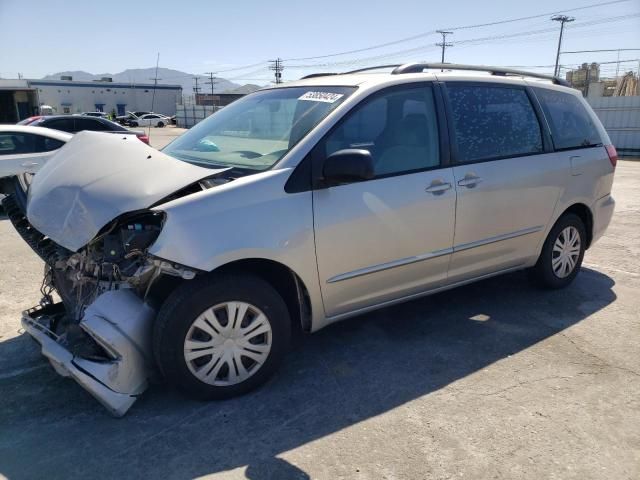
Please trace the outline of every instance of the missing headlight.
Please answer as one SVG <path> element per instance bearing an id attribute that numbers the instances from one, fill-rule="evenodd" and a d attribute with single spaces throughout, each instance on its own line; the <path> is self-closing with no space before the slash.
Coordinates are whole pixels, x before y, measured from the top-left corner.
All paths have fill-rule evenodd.
<path id="1" fill-rule="evenodd" d="M 146 249 L 154 242 L 160 233 L 165 217 L 163 212 L 145 212 L 143 213 L 131 214 L 119 218 L 103 235 L 98 237 L 103 243 L 103 252 L 105 260 L 111 262 L 118 262 L 145 253 Z"/>

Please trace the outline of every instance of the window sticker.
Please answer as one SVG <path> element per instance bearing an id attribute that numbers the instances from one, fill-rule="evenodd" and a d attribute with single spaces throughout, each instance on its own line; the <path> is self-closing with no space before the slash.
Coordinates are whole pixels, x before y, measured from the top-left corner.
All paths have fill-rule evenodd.
<path id="1" fill-rule="evenodd" d="M 345 95 L 343 94 L 328 92 L 317 92 L 309 91 L 304 94 L 298 98 L 298 100 L 313 101 L 319 102 L 334 103 Z"/>

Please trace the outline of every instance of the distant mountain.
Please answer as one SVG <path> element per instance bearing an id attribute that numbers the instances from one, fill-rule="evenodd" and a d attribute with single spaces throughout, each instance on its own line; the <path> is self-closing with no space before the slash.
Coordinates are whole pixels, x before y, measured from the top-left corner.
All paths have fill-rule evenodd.
<path id="1" fill-rule="evenodd" d="M 43 77 L 43 79 L 50 80 L 59 80 L 61 76 L 71 76 L 74 81 L 88 81 L 99 80 L 103 77 L 111 77 L 114 82 L 127 83 L 153 83 L 153 79 L 155 75 L 155 67 L 150 68 L 134 69 L 128 69 L 122 72 L 114 74 L 106 73 L 94 74 L 84 71 L 66 71 L 57 73 Z M 181 85 L 183 90 L 183 94 L 189 94 L 193 93 L 193 88 L 195 84 L 194 79 L 195 75 L 186 72 L 165 68 L 158 68 L 158 84 L 164 84 Z M 217 77 L 215 79 L 214 93 L 249 93 L 256 90 L 261 87 L 252 84 L 242 85 L 237 84 L 223 78 Z M 208 77 L 198 75 L 199 81 L 200 93 L 207 93 L 211 91 L 210 85 L 204 82 L 209 81 Z"/>

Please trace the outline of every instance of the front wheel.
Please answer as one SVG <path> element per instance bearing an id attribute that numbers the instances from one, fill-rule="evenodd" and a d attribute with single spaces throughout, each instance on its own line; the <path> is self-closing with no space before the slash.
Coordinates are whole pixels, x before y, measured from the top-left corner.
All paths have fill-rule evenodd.
<path id="1" fill-rule="evenodd" d="M 553 227 L 544 243 L 542 251 L 536 264 L 531 270 L 531 275 L 534 281 L 541 286 L 552 289 L 562 288 L 570 284 L 578 274 L 582 263 L 586 246 L 586 230 L 582 219 L 575 214 L 569 213 L 562 216 Z"/>
<path id="2" fill-rule="evenodd" d="M 224 399 L 243 394 L 266 382 L 276 370 L 288 348 L 291 332 L 291 322 L 286 304 L 273 287 L 260 278 L 245 274 L 224 274 L 187 282 L 173 292 L 161 308 L 154 328 L 153 345 L 156 360 L 167 381 L 191 396 L 200 399 Z"/>
<path id="3" fill-rule="evenodd" d="M 166 125 L 161 121 L 157 123 L 157 127 L 160 128 L 162 128 Z"/>

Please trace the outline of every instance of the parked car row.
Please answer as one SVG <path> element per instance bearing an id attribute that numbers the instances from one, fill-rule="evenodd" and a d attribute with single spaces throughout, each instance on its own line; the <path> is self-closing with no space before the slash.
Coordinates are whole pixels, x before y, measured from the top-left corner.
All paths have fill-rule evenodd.
<path id="1" fill-rule="evenodd" d="M 144 131 L 131 130 L 123 126 L 102 117 L 91 116 L 59 115 L 51 116 L 34 116 L 18 122 L 18 125 L 24 125 L 44 127 L 70 133 L 76 133 L 80 131 L 96 131 L 119 134 L 136 135 L 138 139 L 148 144 L 150 140 Z"/>

